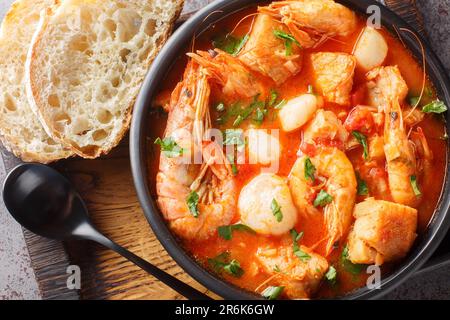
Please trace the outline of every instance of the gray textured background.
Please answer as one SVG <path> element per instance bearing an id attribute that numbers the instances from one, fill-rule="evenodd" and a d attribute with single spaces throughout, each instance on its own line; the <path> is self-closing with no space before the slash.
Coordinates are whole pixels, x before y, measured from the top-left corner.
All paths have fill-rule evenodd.
<path id="1" fill-rule="evenodd" d="M 21 229 L 19 225 L 9 217 L 4 208 L 4 204 L 0 201 L 0 299 L 40 299 L 40 293 L 30 264 L 30 260 Z M 424 17 L 425 27 L 430 39 L 431 45 L 444 64 L 448 73 L 450 73 L 450 27 L 450 0 L 417 0 L 417 4 Z M 386 297 L 390 299 L 450 299 L 450 265 L 431 272 L 424 273 L 414 277 Z M 187 0 L 187 6 L 186 11 L 190 11 L 195 6 L 202 6 L 209 0 Z M 13 0 L 0 0 L 0 20 L 2 18 Z M 4 181 L 5 171 L 2 161 L 0 161 L 0 183 Z"/>

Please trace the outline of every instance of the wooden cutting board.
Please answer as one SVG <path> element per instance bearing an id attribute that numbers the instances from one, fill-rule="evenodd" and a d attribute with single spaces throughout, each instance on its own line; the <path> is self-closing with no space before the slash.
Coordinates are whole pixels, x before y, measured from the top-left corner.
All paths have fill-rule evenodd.
<path id="1" fill-rule="evenodd" d="M 62 243 L 45 239 L 23 230 L 43 299 L 184 299 L 179 295 L 134 265 L 113 252 L 90 242 L 80 242 Z M 71 180 L 86 202 L 93 221 L 100 231 L 118 243 L 180 279 L 217 299 L 218 298 L 187 275 L 172 259 L 163 248 L 151 230 L 140 207 L 135 193 L 131 174 L 128 150 L 128 136 L 122 142 L 110 155 L 94 160 L 85 160 L 78 158 L 61 161 L 53 166 Z M 422 22 L 413 0 L 385 0 L 387 5 L 402 16 L 419 31 L 423 33 Z M 68 275 L 65 271 L 69 265 L 78 265 L 81 270 L 81 290 L 68 290 L 66 283 Z M 193 10 L 212 0 L 189 0 L 187 4 L 184 17 Z M 3 151 L 7 170 L 19 161 Z"/>

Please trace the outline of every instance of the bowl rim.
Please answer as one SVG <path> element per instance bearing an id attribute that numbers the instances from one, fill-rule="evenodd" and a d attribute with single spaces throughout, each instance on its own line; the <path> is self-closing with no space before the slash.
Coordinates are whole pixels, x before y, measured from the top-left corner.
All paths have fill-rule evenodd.
<path id="1" fill-rule="evenodd" d="M 183 270 L 208 289 L 226 299 L 262 299 L 256 294 L 249 292 L 230 283 L 206 270 L 189 255 L 172 233 L 165 222 L 150 193 L 148 184 L 146 142 L 146 122 L 152 98 L 159 88 L 160 83 L 171 69 L 173 61 L 189 42 L 193 35 L 208 28 L 216 22 L 244 8 L 269 1 L 265 0 L 219 0 L 211 3 L 199 11 L 178 28 L 166 43 L 152 64 L 147 74 L 135 104 L 130 133 L 130 159 L 133 179 L 136 191 L 140 204 L 149 223 L 156 236 L 165 249 Z M 448 177 L 450 166 L 449 159 L 450 143 L 447 139 L 446 154 L 446 166 L 440 199 L 427 229 L 420 240 L 397 269 L 381 281 L 381 289 L 370 289 L 363 287 L 336 299 L 370 299 L 379 298 L 401 284 L 427 261 L 442 241 L 450 225 L 450 218 L 446 219 L 450 205 L 450 181 Z M 417 34 L 425 48 L 427 74 L 437 91 L 439 99 L 450 105 L 450 84 L 445 70 L 428 43 L 421 35 Z M 380 8 L 382 25 L 395 35 L 394 24 L 398 29 L 403 28 L 415 30 L 396 14 L 386 7 L 373 0 L 335 0 L 363 16 L 367 11 L 368 6 L 376 6 Z M 413 36 L 404 32 L 401 37 L 409 49 L 417 59 L 421 54 L 420 47 Z M 450 133 L 450 112 L 446 112 L 446 130 Z"/>

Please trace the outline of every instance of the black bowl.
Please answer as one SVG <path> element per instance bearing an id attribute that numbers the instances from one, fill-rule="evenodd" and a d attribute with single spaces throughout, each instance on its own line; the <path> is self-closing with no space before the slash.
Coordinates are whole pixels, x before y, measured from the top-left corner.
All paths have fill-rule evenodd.
<path id="1" fill-rule="evenodd" d="M 169 39 L 153 63 L 147 75 L 136 103 L 133 116 L 130 139 L 130 153 L 133 177 L 138 197 L 144 212 L 152 228 L 162 245 L 180 266 L 195 279 L 209 289 L 226 299 L 255 299 L 260 298 L 252 293 L 243 290 L 213 275 L 199 265 L 182 247 L 169 229 L 150 194 L 148 182 L 148 173 L 147 168 L 148 154 L 146 137 L 148 121 L 148 113 L 152 100 L 173 63 L 179 55 L 190 42 L 194 34 L 199 34 L 210 26 L 228 15 L 258 3 L 268 2 L 266 0 L 220 0 L 210 4 L 201 10 L 181 26 Z M 448 157 L 450 144 L 447 142 L 447 163 L 444 188 L 434 215 L 426 231 L 420 238 L 408 256 L 396 269 L 393 273 L 383 279 L 380 290 L 369 289 L 365 287 L 348 294 L 341 298 L 348 299 L 359 299 L 378 298 L 400 284 L 416 271 L 427 261 L 443 239 L 450 225 L 450 218 L 448 214 L 450 200 L 448 172 L 449 166 Z M 439 98 L 450 106 L 450 85 L 444 68 L 425 40 L 420 38 L 425 47 L 428 75 L 436 87 Z M 366 14 L 367 8 L 372 5 L 380 6 L 382 23 L 388 29 L 395 34 L 394 25 L 398 28 L 412 28 L 396 14 L 372 0 L 344 0 L 337 1 L 362 14 Z M 402 32 L 402 39 L 420 62 L 421 51 L 416 39 L 408 33 Z M 447 132 L 449 132 L 449 113 L 445 113 L 447 124 Z"/>

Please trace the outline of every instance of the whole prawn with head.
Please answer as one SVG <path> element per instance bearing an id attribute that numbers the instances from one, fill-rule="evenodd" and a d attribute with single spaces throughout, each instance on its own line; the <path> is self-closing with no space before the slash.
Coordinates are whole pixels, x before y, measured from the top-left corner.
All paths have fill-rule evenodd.
<path id="1" fill-rule="evenodd" d="M 186 68 L 183 81 L 179 83 L 172 93 L 166 130 L 164 134 L 164 140 L 170 142 L 172 147 L 176 145 L 178 152 L 161 152 L 159 170 L 156 183 L 159 207 L 170 228 L 180 237 L 187 240 L 204 240 L 214 234 L 219 226 L 229 224 L 235 215 L 236 209 L 237 190 L 233 180 L 231 167 L 223 152 L 222 148 L 217 141 L 206 141 L 207 134 L 211 126 L 209 107 L 210 87 L 208 81 L 209 76 L 205 69 L 192 60 Z M 199 153 L 202 161 L 192 161 Z"/>
<path id="2" fill-rule="evenodd" d="M 414 190 L 413 183 L 416 176 L 416 159 L 412 145 L 409 140 L 403 119 L 403 114 L 400 104 L 405 98 L 408 92 L 408 88 L 397 66 L 388 66 L 374 69 L 367 74 L 367 78 L 371 83 L 372 90 L 379 93 L 379 101 L 384 109 L 385 120 L 384 131 L 384 147 L 390 192 L 394 202 L 413 207 L 417 206 L 420 200 Z"/>

